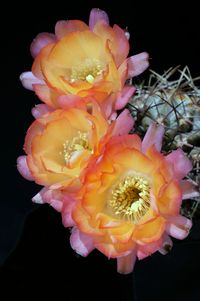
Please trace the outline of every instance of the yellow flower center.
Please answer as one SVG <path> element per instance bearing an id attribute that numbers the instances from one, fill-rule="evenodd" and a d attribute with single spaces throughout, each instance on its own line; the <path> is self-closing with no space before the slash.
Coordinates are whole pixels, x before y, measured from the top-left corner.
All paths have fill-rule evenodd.
<path id="1" fill-rule="evenodd" d="M 97 76 L 101 74 L 103 70 L 102 65 L 99 60 L 95 59 L 86 59 L 81 65 L 75 66 L 72 68 L 71 73 L 71 82 L 74 82 L 78 80 L 85 81 L 92 84 Z"/>
<path id="2" fill-rule="evenodd" d="M 113 212 L 114 210 L 114 214 L 126 220 L 131 221 L 134 223 L 138 223 L 142 216 L 144 216 L 148 210 L 150 206 L 150 186 L 148 181 L 144 177 L 138 176 L 126 176 L 117 186 L 112 192 L 112 196 L 110 200 L 109 199 L 109 204 Z"/>
<path id="3" fill-rule="evenodd" d="M 64 150 L 63 151 L 64 155 L 64 159 L 66 163 L 69 163 L 69 161 L 74 153 L 78 151 L 85 150 L 87 150 L 92 151 L 92 150 L 89 144 L 88 139 L 88 134 L 83 132 L 78 131 L 78 135 L 74 137 L 71 141 L 67 140 L 65 142 L 63 145 Z"/>

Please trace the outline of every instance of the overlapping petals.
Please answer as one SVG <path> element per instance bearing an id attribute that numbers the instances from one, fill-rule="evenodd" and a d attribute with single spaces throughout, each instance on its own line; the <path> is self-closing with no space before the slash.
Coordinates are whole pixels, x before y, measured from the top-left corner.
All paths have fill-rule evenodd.
<path id="1" fill-rule="evenodd" d="M 125 132 L 129 132 L 133 125 L 133 120 L 127 110 L 122 113 L 115 122 L 111 124 L 105 119 L 98 105 L 94 103 L 88 105 L 84 108 L 71 108 L 67 110 L 56 110 L 52 112 L 47 109 L 44 105 L 40 105 L 35 108 L 34 114 L 37 118 L 30 127 L 26 135 L 24 149 L 28 156 L 23 156 L 18 159 L 18 169 L 24 177 L 30 180 L 34 180 L 39 184 L 46 186 L 50 186 L 55 185 L 56 187 L 69 185 L 77 181 L 82 171 L 85 167 L 92 156 L 97 156 L 104 142 L 108 140 L 111 135 L 122 134 Z M 126 119 L 126 126 L 122 129 L 122 124 Z"/>
<path id="2" fill-rule="evenodd" d="M 78 195 L 78 200 L 76 205 L 72 211 L 72 215 L 75 231 L 72 235 L 71 242 L 72 246 L 79 254 L 86 255 L 86 247 L 83 247 L 85 241 L 91 245 L 88 250 L 96 248 L 110 258 L 118 258 L 118 271 L 122 273 L 128 273 L 132 271 L 136 256 L 141 260 L 159 249 L 163 255 L 172 244 L 169 235 L 179 239 L 185 238 L 188 234 L 191 227 L 191 221 L 187 219 L 179 214 L 182 200 L 182 189 L 181 180 L 192 168 L 190 161 L 186 158 L 181 150 L 175 151 L 166 157 L 160 153 L 159 138 L 161 141 L 161 133 L 163 133 L 163 128 L 154 124 L 149 129 L 143 141 L 143 143 L 137 135 L 125 135 L 111 138 L 94 164 L 89 165 L 85 174 L 83 185 Z M 129 194 L 140 191 L 140 203 L 137 204 L 139 196 L 135 200 L 135 204 L 129 201 L 128 194 L 124 194 L 127 198 L 123 200 L 124 188 L 130 180 L 133 185 Z M 172 163 L 171 157 L 175 157 Z M 179 160 L 181 156 L 181 164 Z M 77 236 L 79 240 L 77 244 Z"/>
<path id="3" fill-rule="evenodd" d="M 123 108 L 136 90 L 131 86 L 125 86 L 126 80 L 143 72 L 148 66 L 148 54 L 144 52 L 132 57 L 127 58 L 129 51 L 129 43 L 124 31 L 118 25 L 110 26 L 107 14 L 103 11 L 94 8 L 90 13 L 89 26 L 83 22 L 78 20 L 58 21 L 55 27 L 55 34 L 41 33 L 36 37 L 31 46 L 31 52 L 35 60 L 32 68 L 32 72 L 25 72 L 20 77 L 23 85 L 29 89 L 33 89 L 41 100 L 53 108 L 61 108 L 66 107 L 67 103 L 87 100 L 92 97 L 100 104 L 108 118 L 118 109 L 117 99 L 123 94 Z M 65 97 L 63 102 L 63 95 Z"/>
<path id="4" fill-rule="evenodd" d="M 161 153 L 164 127 L 152 122 L 142 142 L 138 135 L 129 133 L 133 128 L 134 122 L 128 110 L 124 110 L 118 115 L 117 111 L 123 109 L 135 91 L 135 87 L 127 85 L 127 80 L 142 73 L 148 66 L 148 54 L 144 52 L 128 58 L 129 48 L 127 33 L 117 25 L 110 27 L 107 13 L 98 9 L 92 9 L 88 25 L 78 20 L 58 21 L 55 27 L 55 34 L 40 33 L 31 44 L 31 53 L 34 59 L 32 71 L 22 73 L 20 79 L 24 87 L 34 91 L 43 103 L 35 106 L 32 110 L 32 114 L 36 119 L 27 131 L 24 147 L 26 155 L 20 156 L 17 161 L 18 170 L 24 178 L 44 186 L 33 198 L 33 202 L 40 204 L 47 203 L 62 214 L 63 226 L 71 228 L 70 242 L 73 249 L 82 256 L 86 256 L 95 248 L 110 258 L 117 258 L 117 272 L 126 274 L 132 272 L 136 259 L 142 259 L 159 250 L 164 255 L 172 246 L 171 236 L 181 240 L 187 236 L 192 225 L 190 220 L 180 215 L 182 199 L 199 196 L 199 192 L 193 182 L 183 179 L 192 169 L 191 163 L 180 149 L 173 151 L 167 155 Z"/>

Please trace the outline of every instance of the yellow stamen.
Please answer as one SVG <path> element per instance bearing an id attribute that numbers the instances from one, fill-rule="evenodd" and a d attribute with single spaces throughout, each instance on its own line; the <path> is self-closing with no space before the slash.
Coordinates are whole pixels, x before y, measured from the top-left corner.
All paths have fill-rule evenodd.
<path id="1" fill-rule="evenodd" d="M 101 74 L 103 72 L 103 68 L 101 63 L 96 59 L 86 59 L 81 65 L 75 66 L 72 68 L 71 73 L 71 82 L 74 82 L 78 80 L 85 81 L 92 84 L 97 76 Z"/>
<path id="2" fill-rule="evenodd" d="M 65 142 L 63 145 L 63 149 L 64 159 L 66 163 L 69 163 L 69 161 L 71 158 L 74 152 L 82 150 L 87 150 L 92 151 L 92 150 L 89 144 L 88 137 L 87 133 L 82 132 L 78 131 L 78 135 L 74 137 L 71 141 L 67 140 Z"/>
<path id="3" fill-rule="evenodd" d="M 150 186 L 148 181 L 144 177 L 138 176 L 127 176 L 118 184 L 112 192 L 112 196 L 108 203 L 114 214 L 122 218 L 133 222 L 134 223 L 138 223 L 141 218 L 145 215 L 148 210 L 150 206 Z"/>

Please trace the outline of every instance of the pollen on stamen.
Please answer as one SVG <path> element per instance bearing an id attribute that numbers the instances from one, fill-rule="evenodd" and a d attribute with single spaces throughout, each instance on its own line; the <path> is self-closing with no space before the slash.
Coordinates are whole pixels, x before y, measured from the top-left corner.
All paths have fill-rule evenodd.
<path id="1" fill-rule="evenodd" d="M 73 154 L 77 151 L 85 150 L 89 150 L 92 154 L 92 150 L 89 144 L 88 138 L 88 134 L 83 132 L 78 131 L 78 134 L 71 140 L 66 140 L 63 144 L 63 151 L 58 153 L 61 154 L 64 158 L 65 162 L 68 164 Z"/>
<path id="2" fill-rule="evenodd" d="M 76 81 L 87 81 L 87 82 L 92 84 L 95 80 L 95 78 L 103 72 L 103 67 L 99 60 L 95 59 L 86 59 L 81 65 L 75 66 L 72 68 L 71 72 L 71 76 L 70 80 L 72 84 L 73 83 Z"/>
<path id="3" fill-rule="evenodd" d="M 138 223 L 140 219 L 144 216 L 150 207 L 150 186 L 148 181 L 144 178 L 140 176 L 126 176 L 113 190 L 111 194 L 111 199 L 107 202 L 111 210 L 116 217 L 124 219 L 130 221 L 134 223 Z"/>

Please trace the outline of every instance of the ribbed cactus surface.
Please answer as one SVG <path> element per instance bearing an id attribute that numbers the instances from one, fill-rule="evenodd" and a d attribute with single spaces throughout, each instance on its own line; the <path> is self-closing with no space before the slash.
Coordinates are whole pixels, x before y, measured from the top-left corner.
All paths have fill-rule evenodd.
<path id="1" fill-rule="evenodd" d="M 140 83 L 133 83 L 137 88 L 136 94 L 134 96 L 129 105 L 129 109 L 136 120 L 135 129 L 142 137 L 153 120 L 165 126 L 165 134 L 164 138 L 163 151 L 167 153 L 174 149 L 181 148 L 193 162 L 193 169 L 189 176 L 192 182 L 194 182 L 198 190 L 200 185 L 200 77 L 192 78 L 189 68 L 187 66 L 181 69 L 179 67 L 171 68 L 161 75 L 151 70 L 148 81 Z M 182 210 L 185 215 L 191 218 L 200 218 L 200 198 L 194 198 L 193 200 L 183 201 Z"/>

